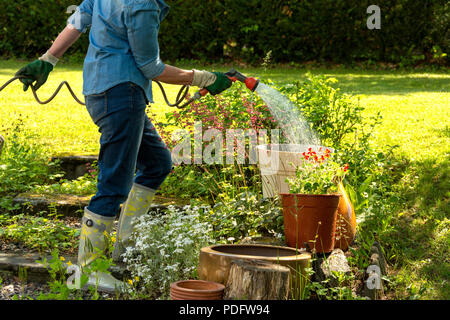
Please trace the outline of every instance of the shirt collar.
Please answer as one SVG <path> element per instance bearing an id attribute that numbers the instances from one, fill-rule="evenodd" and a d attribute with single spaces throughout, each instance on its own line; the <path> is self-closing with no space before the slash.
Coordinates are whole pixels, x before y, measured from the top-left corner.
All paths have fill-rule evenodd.
<path id="1" fill-rule="evenodd" d="M 167 15 L 169 11 L 170 8 L 171 7 L 167 5 L 164 0 L 156 0 L 157 5 L 159 6 L 160 12 L 160 21 L 164 20 L 164 19 Z"/>

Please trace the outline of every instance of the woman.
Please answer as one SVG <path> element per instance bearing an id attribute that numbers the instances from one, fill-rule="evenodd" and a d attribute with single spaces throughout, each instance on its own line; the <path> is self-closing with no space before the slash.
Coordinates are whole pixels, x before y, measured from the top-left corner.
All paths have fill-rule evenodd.
<path id="1" fill-rule="evenodd" d="M 99 169 L 97 192 L 85 209 L 82 225 L 78 257 L 78 265 L 85 266 L 106 250 L 107 238 L 112 229 L 114 220 L 122 203 L 126 200 L 120 215 L 113 258 L 116 262 L 129 244 L 129 238 L 132 232 L 131 219 L 148 212 L 156 191 L 170 172 L 172 165 L 170 153 L 146 115 L 145 110 L 148 102 L 153 102 L 152 87 L 152 79 L 170 84 L 189 85 L 205 88 L 212 94 L 217 94 L 231 86 L 231 81 L 222 73 L 193 70 L 184 70 L 164 64 L 159 58 L 158 32 L 160 24 L 170 9 L 163 0 L 121 0 L 117 1 L 95 0 L 85 0 L 68 20 L 68 24 L 43 56 L 20 70 L 17 74 L 26 77 L 21 79 L 25 91 L 35 82 L 34 86 L 36 90 L 45 83 L 50 72 L 67 49 L 90 27 L 90 44 L 84 64 L 83 76 L 84 80 L 83 93 L 86 98 L 86 108 L 101 133 L 98 163 Z M 123 284 L 107 274 L 99 274 L 99 288 L 108 291 L 112 291 Z"/>

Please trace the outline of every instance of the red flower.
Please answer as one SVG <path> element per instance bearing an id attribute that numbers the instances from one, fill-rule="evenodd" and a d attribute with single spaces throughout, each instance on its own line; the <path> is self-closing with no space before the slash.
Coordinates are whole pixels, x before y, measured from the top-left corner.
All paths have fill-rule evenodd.
<path id="1" fill-rule="evenodd" d="M 343 169 L 345 173 L 348 169 L 349 167 L 349 164 L 346 164 L 344 168 Z"/>

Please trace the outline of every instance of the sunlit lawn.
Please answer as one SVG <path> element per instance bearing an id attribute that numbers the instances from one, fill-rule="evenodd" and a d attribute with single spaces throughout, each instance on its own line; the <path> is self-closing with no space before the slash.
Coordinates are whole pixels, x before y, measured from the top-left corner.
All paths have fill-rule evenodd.
<path id="1" fill-rule="evenodd" d="M 356 71 L 344 69 L 329 70 L 315 69 L 312 73 L 335 77 L 340 81 L 336 84 L 344 91 L 358 96 L 368 115 L 374 114 L 380 111 L 384 119 L 383 125 L 374 133 L 373 142 L 380 144 L 397 144 L 401 147 L 397 151 L 415 159 L 435 158 L 437 154 L 448 153 L 450 116 L 449 98 L 450 75 L 442 72 L 429 73 L 421 72 L 382 71 Z M 36 142 L 50 146 L 54 153 L 94 154 L 99 150 L 97 146 L 99 135 L 85 108 L 74 101 L 66 89 L 50 104 L 43 106 L 36 103 L 30 91 L 23 93 L 20 82 L 17 81 L 0 93 L 0 124 L 9 123 L 11 119 L 19 117 L 23 118 L 28 128 L 38 134 L 39 138 Z M 61 81 L 68 80 L 78 95 L 82 97 L 82 65 L 60 64 L 51 75 L 48 81 L 39 91 L 39 96 L 45 99 L 50 96 Z M 304 78 L 307 70 L 297 70 L 292 68 L 260 69 L 241 69 L 241 72 L 264 79 L 270 79 L 278 83 L 287 83 Z M 6 82 L 25 62 L 2 60 L 0 64 L 0 84 Z M 165 105 L 158 87 L 154 86 L 155 103 L 151 108 L 163 121 L 163 114 L 171 109 Z M 165 85 L 170 98 L 174 99 L 178 90 L 177 86 Z M 228 68 L 218 68 L 224 71 Z"/>

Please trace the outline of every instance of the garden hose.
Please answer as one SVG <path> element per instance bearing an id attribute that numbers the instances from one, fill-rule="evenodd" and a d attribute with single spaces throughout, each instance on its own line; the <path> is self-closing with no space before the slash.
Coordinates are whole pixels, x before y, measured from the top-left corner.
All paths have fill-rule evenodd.
<path id="1" fill-rule="evenodd" d="M 183 85 L 180 89 L 177 95 L 175 103 L 170 103 L 167 97 L 165 90 L 162 85 L 159 81 L 152 80 L 157 83 L 161 91 L 166 104 L 170 107 L 184 108 L 185 107 L 192 102 L 192 99 L 181 105 L 182 101 L 186 98 L 189 90 L 189 85 Z M 76 95 L 67 81 L 62 81 L 50 98 L 42 102 L 37 95 L 36 91 L 33 85 L 31 85 L 32 92 L 35 99 L 38 103 L 43 105 L 49 103 L 56 97 L 63 86 L 64 86 L 65 84 L 75 101 L 81 105 L 85 105 L 85 103 L 80 100 Z M 23 76 L 15 76 L 9 80 L 3 85 L 0 88 L 0 92 L 10 84 L 16 80 L 27 77 Z"/>

